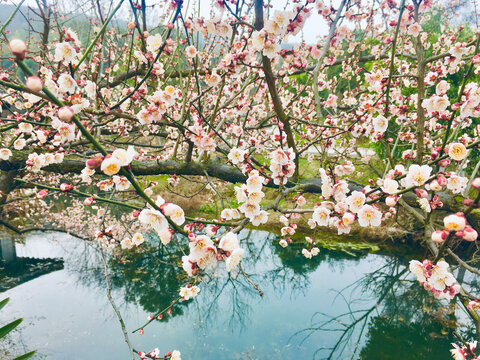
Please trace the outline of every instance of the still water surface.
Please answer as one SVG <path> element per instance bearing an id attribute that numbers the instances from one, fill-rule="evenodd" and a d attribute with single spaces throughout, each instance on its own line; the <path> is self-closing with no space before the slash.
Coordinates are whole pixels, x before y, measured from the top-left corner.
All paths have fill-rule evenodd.
<path id="1" fill-rule="evenodd" d="M 166 249 L 151 240 L 148 251 L 132 254 L 122 260 L 109 258 L 108 262 L 114 299 L 125 321 L 133 346 L 137 349 L 148 351 L 158 347 L 162 354 L 177 349 L 182 352 L 182 359 L 337 359 L 450 359 L 451 330 L 463 316 L 459 311 L 452 311 L 447 304 L 436 301 L 414 282 L 406 269 L 409 261 L 397 257 L 359 252 L 351 254 L 323 249 L 317 257 L 309 260 L 302 257 L 299 250 L 281 248 L 275 235 L 258 231 L 242 233 L 242 246 L 247 249 L 242 268 L 264 293 L 263 297 L 242 275 L 227 277 L 224 267 L 200 284 L 201 292 L 197 298 L 174 306 L 172 313 L 146 327 L 144 336 L 130 332 L 146 322 L 147 317 L 166 307 L 177 297 L 179 287 L 189 282 L 182 270 L 171 265 L 178 258 L 172 242 Z M 64 234 L 39 234 L 30 235 L 15 247 L 17 259 L 1 268 L 0 274 L 20 277 L 20 271 L 12 271 L 12 264 L 26 258 L 48 259 L 42 275 L 32 279 L 24 278 L 22 283 L 0 294 L 0 299 L 10 297 L 11 301 L 0 313 L 0 325 L 19 316 L 25 319 L 19 331 L 9 338 L 9 343 L 0 346 L 17 352 L 38 349 L 38 359 L 128 359 L 128 352 L 119 323 L 107 298 L 103 270 L 98 250 L 92 244 Z"/>

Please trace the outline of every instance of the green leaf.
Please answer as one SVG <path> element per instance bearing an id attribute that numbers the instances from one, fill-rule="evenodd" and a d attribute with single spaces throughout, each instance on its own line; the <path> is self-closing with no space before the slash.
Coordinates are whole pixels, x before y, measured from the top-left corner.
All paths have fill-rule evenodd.
<path id="1" fill-rule="evenodd" d="M 7 298 L 1 301 L 0 302 L 0 310 L 9 302 L 10 298 Z"/>
<path id="2" fill-rule="evenodd" d="M 31 352 L 30 352 L 15 358 L 12 360 L 25 360 L 30 358 L 35 354 L 36 354 L 37 351 L 35 350 Z"/>
<path id="3" fill-rule="evenodd" d="M 20 318 L 0 328 L 0 339 L 4 337 L 5 336 L 19 325 L 23 320 L 23 318 Z"/>

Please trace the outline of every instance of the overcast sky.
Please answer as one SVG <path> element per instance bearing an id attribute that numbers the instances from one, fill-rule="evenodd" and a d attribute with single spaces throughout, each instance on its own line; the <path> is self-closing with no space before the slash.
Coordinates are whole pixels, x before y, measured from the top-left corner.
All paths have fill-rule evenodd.
<path id="1" fill-rule="evenodd" d="M 317 36 L 322 35 L 326 35 L 328 31 L 328 26 L 323 18 L 316 12 L 312 10 L 312 15 L 307 20 L 304 28 L 301 35 L 300 34 L 294 38 L 290 37 L 289 42 L 299 41 L 302 36 L 309 43 L 317 42 L 316 41 Z M 198 9 L 198 5 L 200 2 L 200 14 L 209 19 L 212 8 L 212 0 L 190 0 L 188 12 L 190 12 L 193 8 Z M 286 5 L 289 1 L 287 0 L 272 0 L 273 9 L 284 10 L 284 9 L 293 10 L 294 8 L 292 4 Z M 334 0 L 333 2 L 334 6 L 340 1 Z M 323 0 L 328 4 L 331 0 Z M 188 0 L 185 0 L 184 4 L 188 4 Z"/>
<path id="2" fill-rule="evenodd" d="M 302 37 L 309 43 L 316 42 L 318 35 L 325 35 L 328 31 L 328 27 L 325 21 L 316 12 L 312 12 L 312 14 L 307 21 L 301 34 L 289 38 L 289 42 L 298 42 Z M 212 0 L 184 0 L 184 6 L 183 13 L 187 16 L 198 13 L 200 7 L 200 15 L 210 19 L 212 12 Z M 83 9 L 74 12 L 86 13 L 90 10 L 92 2 L 84 0 L 56 0 L 61 13 L 72 13 L 72 4 L 84 4 Z M 157 7 L 159 3 L 169 4 L 171 0 L 147 0 L 147 5 L 155 4 L 154 10 L 147 13 L 149 26 L 153 25 L 154 22 L 158 22 L 160 14 L 164 12 Z M 120 18 L 127 19 L 131 15 L 129 1 L 124 1 L 121 10 L 117 13 Z M 118 0 L 100 0 L 105 8 L 105 14 L 110 9 L 114 7 L 118 4 Z M 270 0 L 274 5 L 273 9 L 283 10 L 288 0 Z M 23 4 L 35 8 L 37 8 L 35 0 L 26 0 Z M 21 0 L 10 0 L 5 3 L 16 4 Z M 286 9 L 295 9 L 290 3 Z M 338 3 L 339 0 L 333 0 L 334 6 Z M 323 0 L 328 4 L 331 0 Z M 52 0 L 46 0 L 51 4 Z M 218 10 L 213 13 L 219 14 Z M 77 5 L 73 8 L 78 9 Z"/>
<path id="3" fill-rule="evenodd" d="M 311 11 L 312 15 L 308 18 L 304 27 L 301 33 L 295 37 L 289 37 L 288 42 L 298 42 L 303 38 L 308 43 L 312 43 L 316 42 L 319 36 L 325 35 L 328 31 L 328 26 L 323 18 L 314 11 Z M 210 19 L 212 12 L 212 6 L 213 0 L 184 0 L 184 7 L 183 12 L 185 16 L 189 16 L 193 14 L 197 15 L 200 8 L 200 15 Z M 72 13 L 72 3 L 77 4 L 84 3 L 84 9 L 75 11 L 76 12 L 86 13 L 91 12 L 91 6 L 92 2 L 87 0 L 55 0 L 59 7 L 62 13 Z M 147 0 L 147 5 L 155 5 L 152 10 L 147 13 L 149 26 L 156 25 L 154 22 L 158 22 L 161 16 L 164 11 L 159 9 L 158 4 L 169 4 L 171 0 Z M 459 3 L 465 5 L 461 10 L 461 15 L 457 18 L 464 23 L 466 19 L 474 22 L 474 18 L 467 19 L 467 13 L 474 13 L 471 1 L 476 1 L 480 4 L 480 0 L 437 0 L 437 3 L 447 3 L 452 4 L 452 1 L 459 1 Z M 292 4 L 286 5 L 290 0 L 270 0 L 274 6 L 273 9 L 284 10 L 285 8 L 291 10 L 295 8 Z M 128 1 L 124 0 L 122 8 L 117 14 L 120 18 L 127 19 L 131 18 L 130 6 Z M 119 0 L 99 0 L 105 7 L 104 13 L 107 13 L 109 9 L 115 7 Z M 333 7 L 338 7 L 340 0 L 322 0 L 327 4 L 333 3 Z M 36 7 L 36 0 L 27 0 L 23 3 L 29 6 Z M 18 4 L 19 0 L 8 0 L 7 3 Z M 54 0 L 46 0 L 50 3 Z M 218 14 L 218 10 L 212 13 Z M 79 7 L 75 5 L 75 10 Z M 265 4 L 268 1 L 264 0 Z"/>

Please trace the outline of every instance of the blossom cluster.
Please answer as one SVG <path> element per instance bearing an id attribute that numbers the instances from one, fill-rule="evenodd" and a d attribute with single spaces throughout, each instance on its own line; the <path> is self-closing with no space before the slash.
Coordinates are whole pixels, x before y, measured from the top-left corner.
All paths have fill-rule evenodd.
<path id="1" fill-rule="evenodd" d="M 479 360 L 480 358 L 480 357 L 475 355 L 475 351 L 477 347 L 477 341 L 473 341 L 462 345 L 461 346 L 454 343 L 452 343 L 453 347 L 454 348 L 450 350 L 452 356 L 454 360 Z"/>
<path id="2" fill-rule="evenodd" d="M 188 300 L 192 299 L 196 297 L 200 291 L 200 288 L 197 286 L 188 284 L 184 287 L 181 287 L 179 294 L 184 300 Z"/>
<path id="3" fill-rule="evenodd" d="M 448 215 L 443 219 L 444 225 L 444 229 L 434 231 L 431 236 L 433 241 L 440 244 L 444 242 L 450 234 L 454 235 L 456 238 L 471 242 L 476 240 L 478 237 L 478 233 L 473 227 L 469 226 L 467 220 L 463 212 L 459 212 L 457 213 Z"/>
<path id="4" fill-rule="evenodd" d="M 257 170 L 253 170 L 249 174 L 246 184 L 239 186 L 235 186 L 235 193 L 237 201 L 241 204 L 237 209 L 231 209 L 229 208 L 222 210 L 221 217 L 227 220 L 235 219 L 239 218 L 242 214 L 249 219 L 253 226 L 258 226 L 264 224 L 268 221 L 268 212 L 261 209 L 260 204 L 265 195 L 262 189 L 265 182 L 265 178 L 261 176 Z"/>
<path id="5" fill-rule="evenodd" d="M 435 265 L 429 260 L 427 259 L 422 262 L 415 260 L 410 260 L 409 270 L 416 276 L 417 280 L 424 288 L 432 293 L 436 298 L 443 299 L 453 299 L 455 295 L 459 293 L 460 289 L 460 285 L 457 283 L 455 278 L 449 270 L 449 264 L 444 261 L 438 261 Z"/>
<path id="6" fill-rule="evenodd" d="M 160 354 L 160 349 L 156 348 L 148 353 L 144 351 L 138 351 L 137 354 L 141 360 L 145 360 L 152 359 L 154 360 L 159 358 Z M 174 351 L 166 353 L 163 357 L 163 359 L 174 360 L 181 360 L 181 352 L 178 350 L 174 350 Z"/>
<path id="7" fill-rule="evenodd" d="M 217 238 L 212 240 L 208 235 L 196 235 L 191 231 L 188 236 L 190 253 L 182 257 L 183 268 L 189 276 L 195 276 L 199 270 L 210 270 L 215 268 L 219 261 L 225 261 L 226 269 L 229 273 L 238 267 L 244 255 L 244 250 L 239 246 L 239 242 L 236 234 L 232 232 L 227 232 L 219 239 Z"/>
<path id="8" fill-rule="evenodd" d="M 156 200 L 155 203 L 159 210 L 150 207 L 142 210 L 137 214 L 139 222 L 143 225 L 149 226 L 150 228 L 154 230 L 160 239 L 163 245 L 167 245 L 171 241 L 173 234 L 173 230 L 169 226 L 169 220 L 180 227 L 185 221 L 185 217 L 183 209 L 179 206 L 172 203 L 168 203 L 159 195 Z"/>
<path id="9" fill-rule="evenodd" d="M 131 249 L 136 246 L 140 246 L 141 244 L 145 242 L 143 235 L 140 233 L 136 233 L 131 237 L 133 238 L 126 238 L 122 240 L 120 244 L 122 249 L 127 249 L 127 250 Z"/>
<path id="10" fill-rule="evenodd" d="M 291 177 L 295 172 L 296 166 L 294 161 L 295 159 L 295 152 L 291 149 L 284 150 L 279 148 L 270 153 L 269 156 L 271 160 L 270 167 L 272 173 L 272 177 L 274 184 L 279 185 L 285 185 L 289 177 Z"/>
<path id="11" fill-rule="evenodd" d="M 33 172 L 39 172 L 42 168 L 52 164 L 59 164 L 63 162 L 64 157 L 64 153 L 58 153 L 54 154 L 50 153 L 44 154 L 38 154 L 34 152 L 34 153 L 29 154 L 28 158 L 26 162 L 29 169 Z"/>

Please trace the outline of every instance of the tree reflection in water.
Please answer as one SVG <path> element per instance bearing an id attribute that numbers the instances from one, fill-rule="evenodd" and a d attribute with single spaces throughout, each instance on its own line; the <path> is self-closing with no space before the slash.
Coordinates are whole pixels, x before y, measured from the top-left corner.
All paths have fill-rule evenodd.
<path id="1" fill-rule="evenodd" d="M 449 359 L 450 343 L 456 340 L 452 334 L 454 329 L 467 339 L 472 338 L 474 330 L 469 325 L 457 330 L 459 319 L 465 318 L 453 304 L 436 300 L 426 291 L 421 290 L 408 271 L 408 260 L 397 257 L 384 257 L 383 266 L 337 292 L 332 305 L 328 310 L 320 309 L 311 316 L 310 325 L 291 334 L 288 343 L 292 346 L 301 346 L 305 343 L 318 345 L 312 358 L 341 359 L 345 358 L 372 359 Z M 311 274 L 322 264 L 327 264 L 334 271 L 355 271 L 356 263 L 366 259 L 367 253 L 358 252 L 355 257 L 342 252 L 323 249 L 318 256 L 308 259 L 301 257 L 298 251 L 279 247 L 277 237 L 272 234 L 243 231 L 242 243 L 247 253 L 242 264 L 245 274 L 228 274 L 223 268 L 202 277 L 200 284 L 202 291 L 199 301 L 179 302 L 172 307 L 172 313 L 163 317 L 164 322 L 183 314 L 188 306 L 202 318 L 198 325 L 207 329 L 227 325 L 229 329 L 245 330 L 251 322 L 254 306 L 262 300 L 252 283 L 258 284 L 260 289 L 281 294 L 289 294 L 292 299 L 301 294 L 308 296 L 311 285 Z M 178 246 L 161 246 L 152 235 L 144 249 L 136 252 L 125 252 L 109 258 L 110 276 L 113 290 L 121 293 L 126 303 L 138 304 L 148 313 L 153 314 L 169 306 L 178 296 L 179 288 L 192 280 L 188 278 L 177 261 L 182 252 Z M 100 266 L 92 266 L 92 259 L 98 265 L 97 260 L 85 251 L 84 265 L 80 260 L 77 265 L 90 271 L 83 279 L 91 283 L 92 279 L 101 287 L 104 281 Z M 325 333 L 337 333 L 336 341 L 325 342 Z M 176 237 L 175 241 L 185 248 L 186 240 Z M 335 311 L 344 307 L 349 311 L 334 315 Z"/>
<path id="2" fill-rule="evenodd" d="M 292 338 L 300 337 L 303 341 L 322 332 L 338 332 L 338 338 L 334 345 L 321 347 L 315 351 L 314 358 L 336 359 L 346 355 L 352 358 L 368 359 L 451 359 L 449 343 L 457 341 L 452 331 L 461 332 L 465 338 L 475 338 L 473 325 L 458 329 L 459 323 L 457 317 L 459 308 L 456 304 L 439 301 L 434 298 L 426 291 L 419 290 L 417 282 L 411 279 L 408 269 L 408 263 L 398 258 L 392 258 L 385 266 L 364 276 L 361 280 L 352 284 L 338 293 L 337 300 L 345 301 L 350 311 L 335 316 L 321 312 L 314 314 L 310 326 L 294 334 Z M 362 307 L 357 305 L 374 300 L 374 306 Z M 348 298 L 344 295 L 349 288 L 353 288 Z M 363 296 L 367 294 L 374 295 L 372 300 Z"/>

